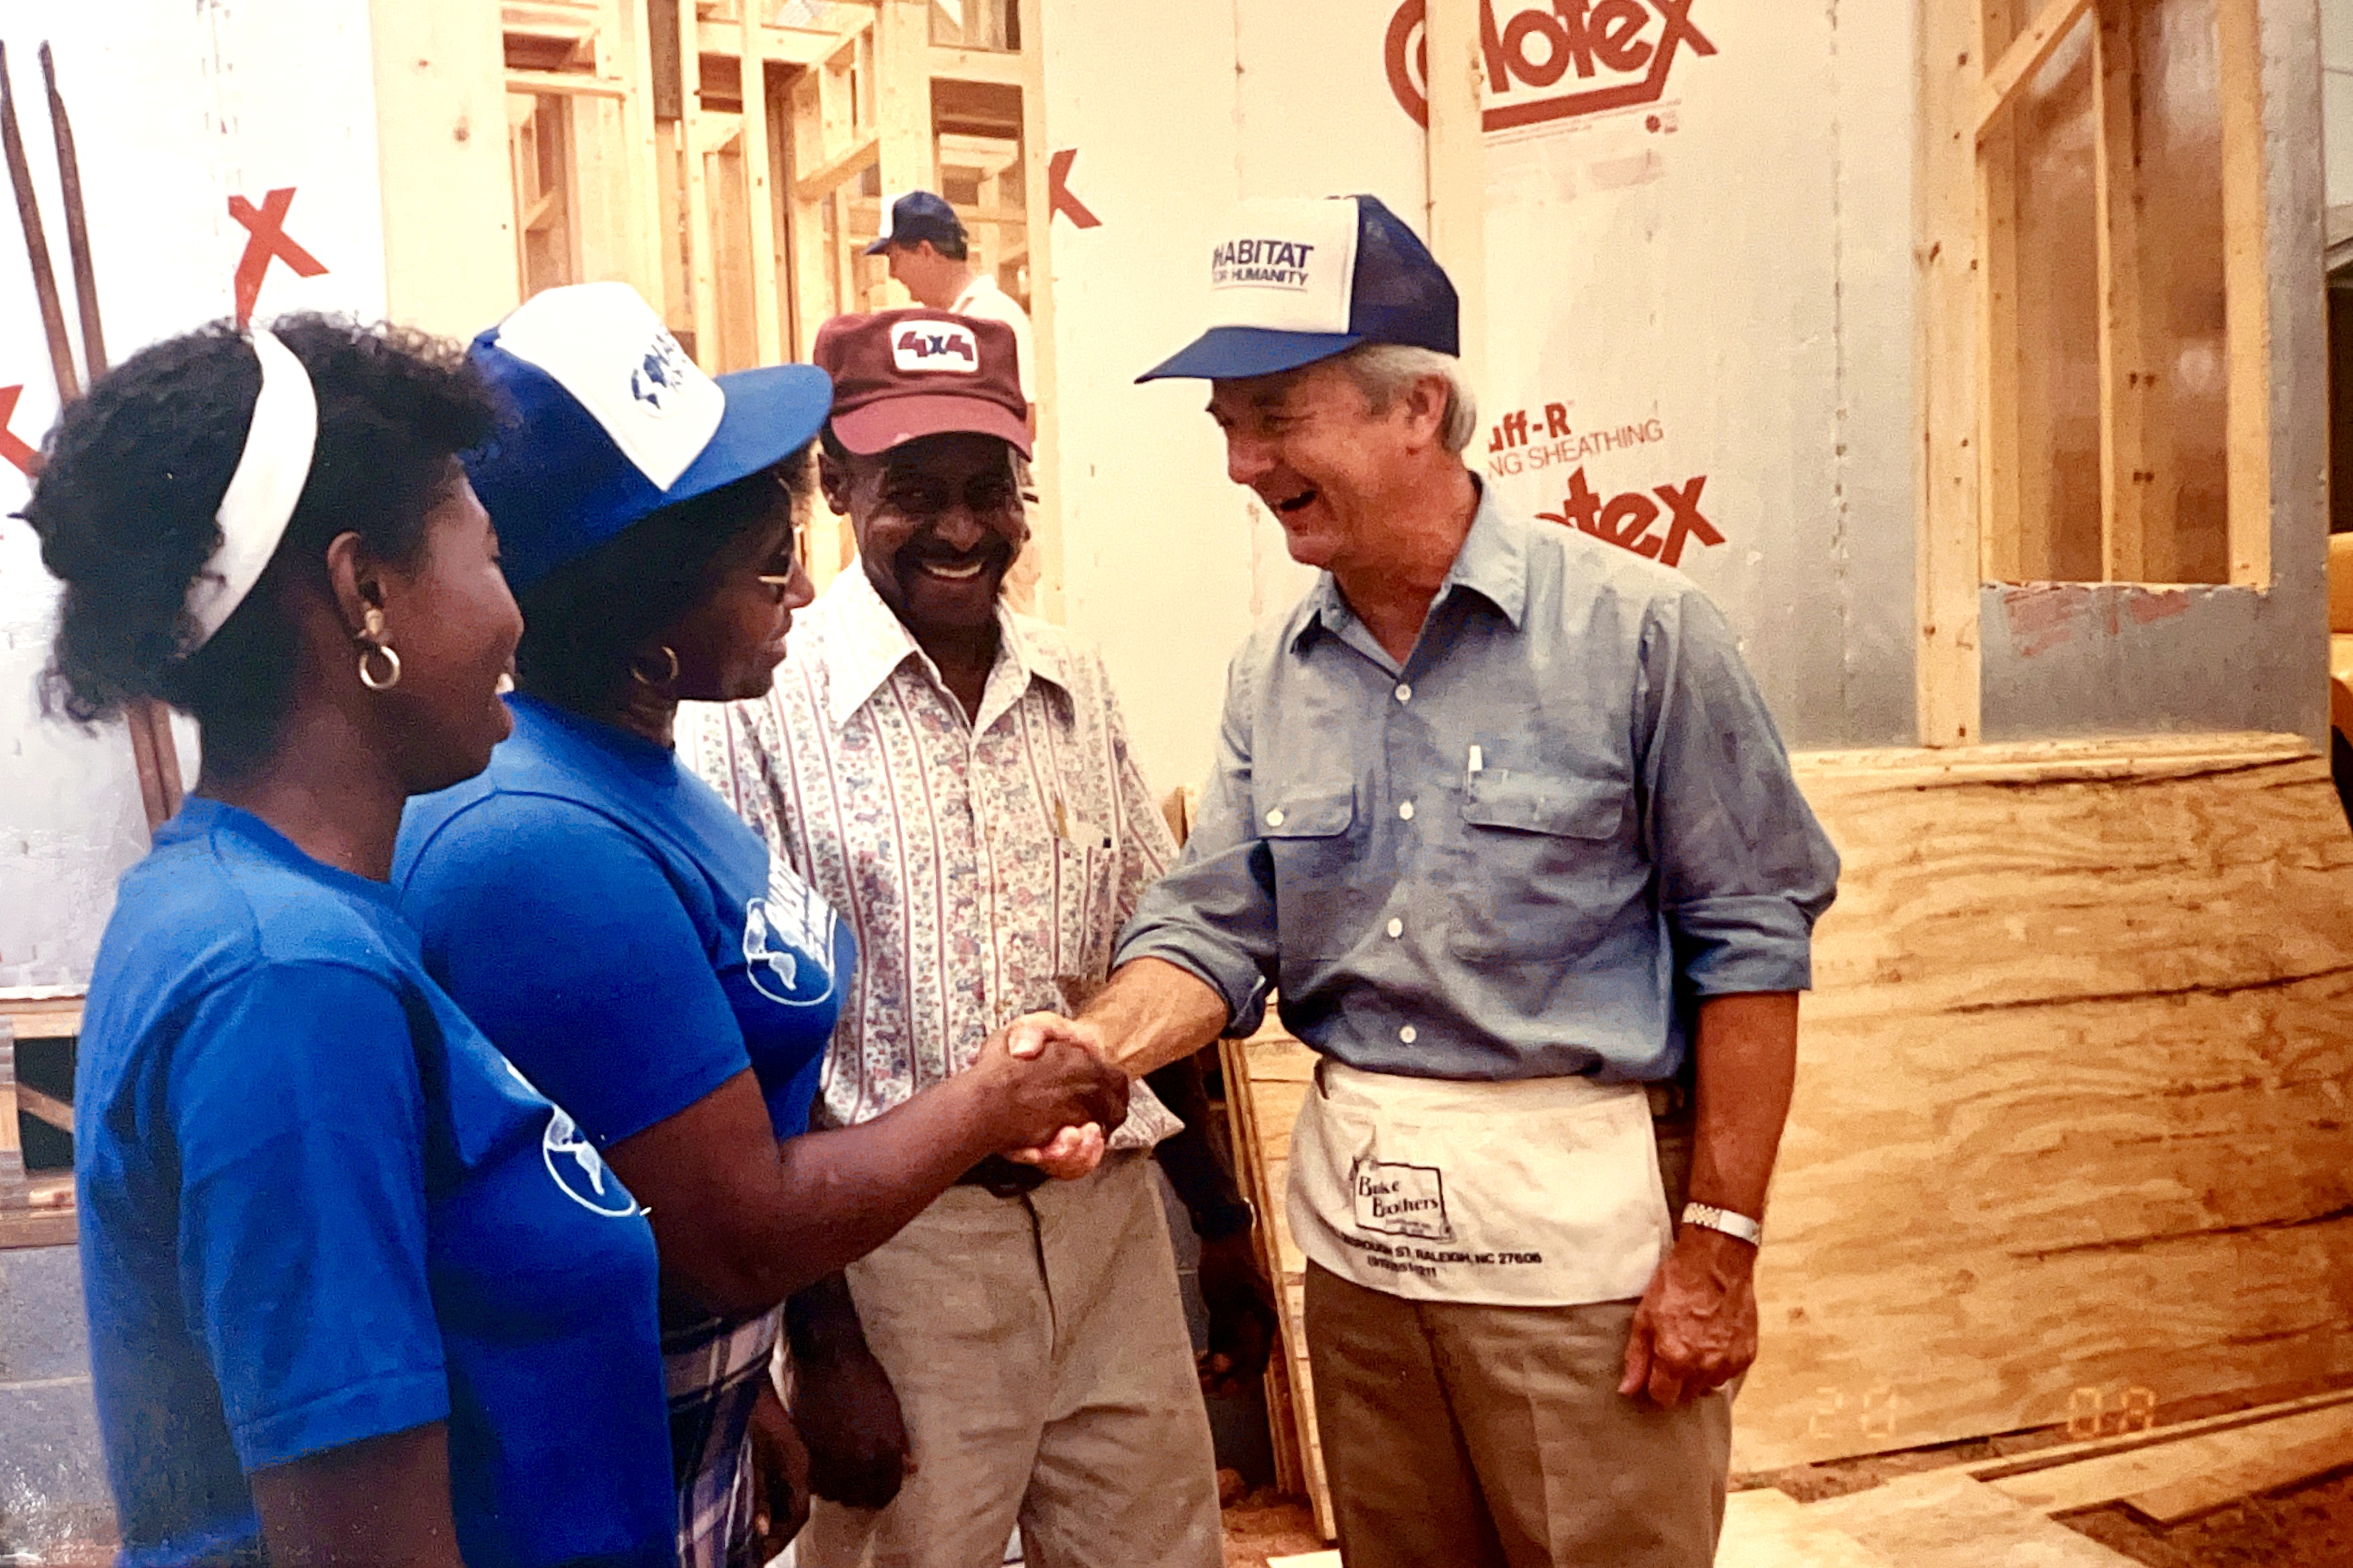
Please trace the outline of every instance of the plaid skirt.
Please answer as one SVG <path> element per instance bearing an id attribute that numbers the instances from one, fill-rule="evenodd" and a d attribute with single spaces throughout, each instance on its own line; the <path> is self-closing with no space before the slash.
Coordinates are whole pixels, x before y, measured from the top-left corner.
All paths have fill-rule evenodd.
<path id="1" fill-rule="evenodd" d="M 663 1344 L 675 1482 L 679 1498 L 678 1542 L 681 1568 L 755 1568 L 752 1473 L 749 1461 L 749 1421 L 779 1337 L 783 1310 L 778 1308 L 742 1320 L 665 1314 Z"/>

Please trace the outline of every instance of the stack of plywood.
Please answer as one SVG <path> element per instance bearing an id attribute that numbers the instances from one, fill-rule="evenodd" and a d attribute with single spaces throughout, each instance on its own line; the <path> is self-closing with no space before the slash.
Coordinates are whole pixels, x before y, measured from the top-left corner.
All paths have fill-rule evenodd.
<path id="1" fill-rule="evenodd" d="M 2341 1310 L 2353 1284 L 2353 844 L 2323 761 L 2295 737 L 2199 738 L 1800 756 L 1799 781 L 1845 859 L 1840 900 L 1816 932 L 1816 988 L 1803 1010 L 1800 1072 L 1759 1268 L 1764 1349 L 1737 1404 L 1736 1466 L 1757 1470 L 2071 1421 L 2115 1430 L 2163 1402 L 2321 1381 L 2353 1370 Z M 1294 1390 L 1308 1386 L 1297 1308 L 1301 1263 L 1281 1215 L 1289 1126 L 1305 1087 L 1309 1053 L 1274 1028 L 1228 1048 L 1228 1080 L 1244 1157 L 1281 1265 Z M 1312 1420 L 1302 1397 L 1299 1426 L 1313 1473 Z"/>

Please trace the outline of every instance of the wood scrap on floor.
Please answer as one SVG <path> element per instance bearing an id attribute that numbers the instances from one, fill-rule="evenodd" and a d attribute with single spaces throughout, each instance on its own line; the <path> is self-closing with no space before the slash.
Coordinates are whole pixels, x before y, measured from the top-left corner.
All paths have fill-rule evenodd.
<path id="1" fill-rule="evenodd" d="M 2249 1426 L 2310 1410 L 2353 1403 L 2353 1388 L 2338 1388 L 2147 1427 L 2138 1431 L 2031 1448 L 1992 1458 L 1977 1460 L 1957 1467 L 1958 1472 L 1988 1482 L 2076 1460 L 2103 1457 L 2205 1433 Z"/>
<path id="2" fill-rule="evenodd" d="M 2159 1521 L 2187 1518 L 2255 1490 L 2265 1490 L 2353 1462 L 2353 1405 L 2337 1405 L 2047 1468 L 1985 1483 L 2024 1506 L 2047 1514 L 2065 1512 L 2123 1500 Z"/>
<path id="3" fill-rule="evenodd" d="M 1897 1568 L 1888 1559 L 1813 1515 L 1787 1493 L 1767 1488 L 1734 1493 L 1728 1499 L 1715 1568 Z"/>
<path id="4" fill-rule="evenodd" d="M 1903 1478 L 1877 1488 L 1804 1506 L 1800 1516 L 1852 1537 L 1898 1568 L 2117 1568 L 2132 1561 L 2007 1498 L 1989 1486 L 1947 1470 Z"/>
<path id="5" fill-rule="evenodd" d="M 2240 1500 L 2297 1485 L 2322 1475 L 2353 1467 L 2353 1430 L 2341 1430 L 2221 1461 L 2210 1470 L 2126 1497 L 2125 1504 L 2148 1519 L 2168 1525 L 2201 1516 Z"/>

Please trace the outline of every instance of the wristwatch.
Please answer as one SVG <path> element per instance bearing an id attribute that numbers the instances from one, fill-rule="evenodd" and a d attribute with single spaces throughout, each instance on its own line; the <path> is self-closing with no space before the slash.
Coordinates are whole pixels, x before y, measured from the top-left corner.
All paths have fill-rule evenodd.
<path id="1" fill-rule="evenodd" d="M 1754 1247 L 1761 1244 L 1762 1228 L 1759 1221 L 1726 1209 L 1695 1202 L 1686 1203 L 1682 1214 L 1682 1223 L 1708 1228 L 1732 1237 Z"/>

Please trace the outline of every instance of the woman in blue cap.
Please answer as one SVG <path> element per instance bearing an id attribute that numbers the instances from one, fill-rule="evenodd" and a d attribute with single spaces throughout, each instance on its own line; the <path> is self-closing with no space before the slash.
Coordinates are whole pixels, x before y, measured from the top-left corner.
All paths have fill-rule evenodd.
<path id="1" fill-rule="evenodd" d="M 784 1421 L 768 1376 L 784 1298 L 881 1244 L 987 1153 L 1044 1146 L 1093 1148 L 1124 1113 L 1125 1075 L 1065 1043 L 1018 1059 L 998 1038 L 972 1070 L 856 1129 L 808 1133 L 808 1105 L 855 956 L 848 925 L 678 760 L 670 743 L 677 703 L 759 696 L 782 659 L 792 613 L 813 596 L 793 549 L 796 504 L 807 489 L 807 450 L 832 402 L 825 373 L 794 364 L 707 379 L 626 285 L 589 284 L 543 291 L 475 342 L 471 358 L 512 405 L 508 424 L 467 466 L 501 535 L 528 626 L 518 655 L 515 731 L 481 777 L 415 804 L 402 831 L 395 880 L 434 972 L 516 1066 L 577 1122 L 576 1142 L 549 1154 L 606 1163 L 626 1186 L 582 1201 L 647 1207 L 659 1247 L 680 1551 L 689 1567 L 759 1562 L 774 1545 L 756 1531 L 750 1434 L 755 1420 Z"/>
<path id="2" fill-rule="evenodd" d="M 195 716 L 204 749 L 197 788 L 123 879 L 90 984 L 77 1072 L 77 1185 L 94 1393 L 126 1563 L 662 1564 L 675 1558 L 650 1229 L 590 1150 L 567 1164 L 573 1123 L 519 1078 L 427 975 L 385 883 L 405 798 L 480 773 L 509 724 L 496 692 L 522 630 L 490 522 L 455 458 L 491 429 L 491 394 L 452 344 L 305 316 L 245 336 L 222 324 L 157 344 L 126 361 L 62 415 L 26 512 L 66 594 L 48 680 L 52 701 L 85 723 L 151 699 Z"/>

